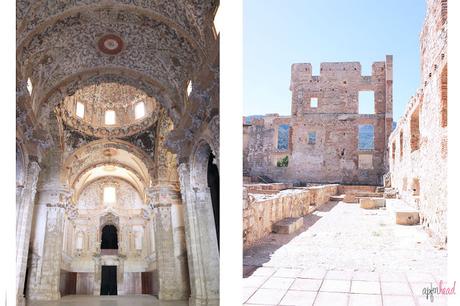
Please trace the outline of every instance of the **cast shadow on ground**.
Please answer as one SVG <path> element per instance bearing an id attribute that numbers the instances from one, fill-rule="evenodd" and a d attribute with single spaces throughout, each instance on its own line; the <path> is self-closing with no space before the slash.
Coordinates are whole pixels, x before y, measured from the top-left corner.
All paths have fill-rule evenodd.
<path id="1" fill-rule="evenodd" d="M 319 220 L 322 218 L 319 213 L 328 212 L 334 208 L 338 203 L 337 201 L 330 201 L 317 209 L 313 212 L 303 217 L 304 219 L 304 224 L 302 228 L 291 234 L 281 234 L 271 233 L 257 242 L 249 248 L 243 251 L 243 277 L 246 278 L 252 275 L 257 268 L 261 267 L 270 260 L 273 253 L 299 235 L 305 232 Z"/>

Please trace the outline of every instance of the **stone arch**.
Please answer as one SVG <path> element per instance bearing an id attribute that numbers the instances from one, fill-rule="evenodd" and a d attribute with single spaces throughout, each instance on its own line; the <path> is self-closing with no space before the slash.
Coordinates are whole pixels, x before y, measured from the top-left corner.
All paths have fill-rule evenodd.
<path id="1" fill-rule="evenodd" d="M 99 67 L 76 72 L 64 78 L 52 88 L 46 91 L 34 103 L 34 110 L 38 113 L 38 117 L 45 116 L 51 110 L 52 110 L 62 102 L 66 96 L 72 95 L 78 90 L 86 86 L 110 82 L 118 83 L 124 85 L 129 85 L 138 89 L 144 92 L 149 96 L 154 97 L 167 112 L 169 117 L 174 121 L 179 120 L 180 114 L 182 112 L 181 103 L 175 103 L 174 101 L 185 99 L 185 97 L 180 98 L 170 91 L 162 84 L 158 81 L 143 73 L 135 70 L 124 67 Z"/>
<path id="2" fill-rule="evenodd" d="M 138 159 L 141 163 L 138 162 L 139 168 L 138 172 L 146 182 L 149 185 L 155 166 L 149 156 L 139 148 L 128 142 L 117 139 L 100 139 L 91 142 L 77 149 L 69 156 L 68 156 L 64 162 L 64 166 L 62 170 L 62 176 L 68 178 L 72 169 L 72 165 L 75 164 L 79 157 L 86 155 L 99 150 L 102 151 L 104 150 L 117 149 L 124 151 Z M 93 166 L 97 163 L 91 162 L 87 166 Z"/>

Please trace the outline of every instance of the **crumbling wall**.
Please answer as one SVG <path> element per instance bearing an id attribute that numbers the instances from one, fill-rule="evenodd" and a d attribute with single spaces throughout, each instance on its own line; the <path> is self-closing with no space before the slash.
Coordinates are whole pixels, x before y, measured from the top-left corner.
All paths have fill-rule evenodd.
<path id="1" fill-rule="evenodd" d="M 282 117 L 275 115 L 266 115 L 261 119 L 252 121 L 248 128 L 247 168 L 246 172 L 253 176 L 266 175 L 277 181 L 297 183 L 302 182 L 361 184 L 379 184 L 383 175 L 387 170 L 386 146 L 392 125 L 392 56 L 387 56 L 385 61 L 373 63 L 371 76 L 361 76 L 361 64 L 357 62 L 321 63 L 320 76 L 313 76 L 311 64 L 292 64 L 291 88 L 292 94 L 291 117 Z M 362 150 L 358 149 L 359 125 L 372 125 L 374 130 L 374 148 L 370 150 Z M 374 91 L 374 114 L 359 114 L 359 91 Z M 277 145 L 277 128 L 284 123 L 290 125 L 288 150 L 278 150 Z M 289 163 L 287 167 L 277 167 L 276 161 L 288 155 Z"/>
<path id="2" fill-rule="evenodd" d="M 299 217 L 307 215 L 315 209 L 328 202 L 331 195 L 335 195 L 337 192 L 338 185 L 333 184 L 327 185 L 285 190 L 273 195 L 260 195 L 248 193 L 247 187 L 243 191 L 244 202 L 243 215 L 243 234 L 244 248 L 246 248 L 267 235 L 272 231 L 272 225 L 278 221 L 290 217 Z"/>
<path id="3" fill-rule="evenodd" d="M 447 93 L 447 1 L 439 0 L 428 0 L 425 21 L 420 37 L 421 59 L 421 87 L 408 103 L 406 110 L 390 137 L 388 145 L 390 170 L 391 174 L 391 186 L 396 188 L 401 198 L 420 211 L 421 223 L 441 244 L 447 243 Z"/>

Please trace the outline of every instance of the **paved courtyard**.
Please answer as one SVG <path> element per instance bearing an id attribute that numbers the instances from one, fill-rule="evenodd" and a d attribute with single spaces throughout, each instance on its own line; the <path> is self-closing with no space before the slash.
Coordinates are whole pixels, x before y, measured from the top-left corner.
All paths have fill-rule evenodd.
<path id="1" fill-rule="evenodd" d="M 396 225 L 389 211 L 383 209 L 377 210 L 366 210 L 359 208 L 359 204 L 349 204 L 341 202 L 329 202 L 313 213 L 304 218 L 305 224 L 303 229 L 291 235 L 271 234 L 254 246 L 244 252 L 243 304 L 248 305 L 313 305 L 317 306 L 352 305 L 370 306 L 375 305 L 407 306 L 418 305 L 446 305 L 446 297 L 435 294 L 433 303 L 422 295 L 423 288 L 436 286 L 435 282 L 447 280 L 447 251 L 436 247 L 420 226 L 406 226 Z"/>

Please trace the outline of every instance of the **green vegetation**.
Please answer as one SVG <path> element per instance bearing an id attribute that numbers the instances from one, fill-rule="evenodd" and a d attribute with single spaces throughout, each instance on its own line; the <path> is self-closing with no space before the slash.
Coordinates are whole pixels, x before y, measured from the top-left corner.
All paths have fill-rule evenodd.
<path id="1" fill-rule="evenodd" d="M 277 167 L 287 167 L 288 165 L 289 159 L 288 161 L 288 156 L 286 156 L 281 159 L 277 161 Z"/>

